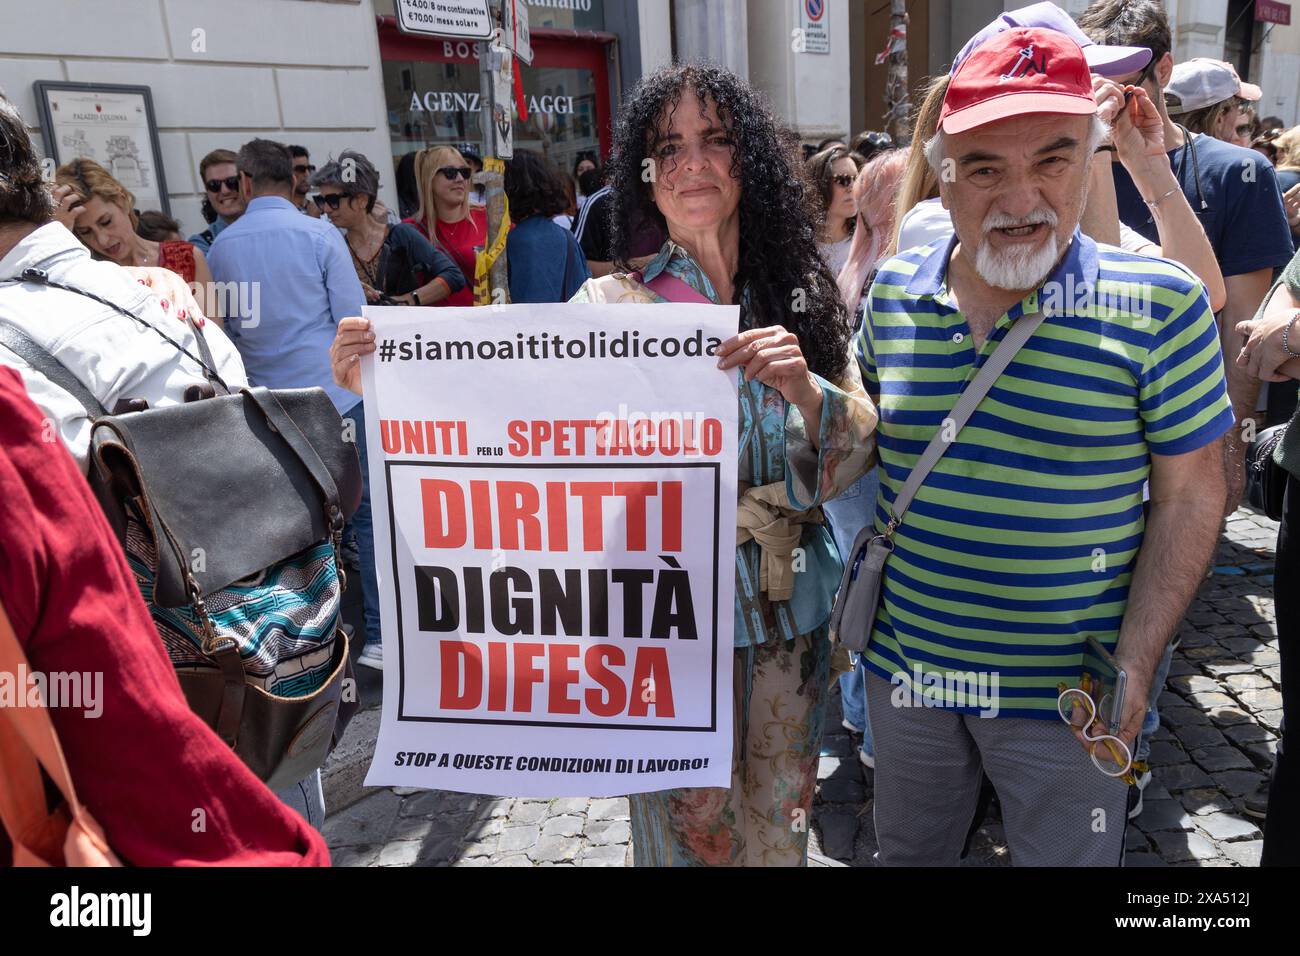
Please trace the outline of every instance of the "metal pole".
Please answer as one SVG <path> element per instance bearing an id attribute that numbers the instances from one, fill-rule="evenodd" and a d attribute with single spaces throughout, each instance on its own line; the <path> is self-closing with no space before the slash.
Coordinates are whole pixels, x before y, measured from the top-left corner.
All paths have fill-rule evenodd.
<path id="1" fill-rule="evenodd" d="M 906 11 L 906 0 L 891 0 L 890 37 L 890 52 L 888 58 L 887 99 L 887 129 L 898 144 L 910 141 L 911 131 L 906 33 L 909 18 Z M 900 31 L 903 37 L 898 37 Z"/>
<path id="2" fill-rule="evenodd" d="M 485 188 L 486 210 L 486 224 L 485 251 L 492 249 L 505 216 L 504 177 L 500 161 L 496 159 L 494 119 L 494 70 L 500 54 L 493 51 L 489 42 L 479 42 L 477 46 L 480 64 L 480 127 L 482 132 L 484 169 L 481 178 Z M 487 287 L 487 302 L 499 304 L 509 302 L 507 258 L 503 247 L 490 266 Z M 504 105 L 509 116 L 510 103 Z M 476 304 L 481 304 L 476 294 Z"/>

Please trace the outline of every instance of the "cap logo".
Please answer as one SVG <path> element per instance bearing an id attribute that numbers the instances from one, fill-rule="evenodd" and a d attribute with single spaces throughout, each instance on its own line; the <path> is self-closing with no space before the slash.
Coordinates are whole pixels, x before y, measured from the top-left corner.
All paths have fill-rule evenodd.
<path id="1" fill-rule="evenodd" d="M 1034 45 L 1030 45 L 1020 50 L 1015 60 L 1008 71 L 1000 75 L 999 81 L 1003 82 L 1035 74 L 1046 74 L 1047 53 L 1040 53 L 1036 60 Z"/>

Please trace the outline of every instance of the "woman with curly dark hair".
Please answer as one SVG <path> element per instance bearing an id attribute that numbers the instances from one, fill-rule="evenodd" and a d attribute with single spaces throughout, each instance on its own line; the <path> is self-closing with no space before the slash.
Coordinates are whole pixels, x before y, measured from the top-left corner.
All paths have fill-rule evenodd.
<path id="1" fill-rule="evenodd" d="M 511 302 L 519 303 L 563 302 L 568 300 L 590 276 L 586 260 L 571 231 L 561 227 L 552 218 L 567 209 L 569 201 L 560 175 L 535 152 L 519 149 L 506 164 L 504 183 L 510 217 L 514 225 L 507 239 L 507 259 Z"/>
<path id="2" fill-rule="evenodd" d="M 611 222 L 613 261 L 628 270 L 632 223 L 643 217 L 659 224 L 670 238 L 640 273 L 619 272 L 588 281 L 573 301 L 606 302 L 706 301 L 740 305 L 740 333 L 719 346 L 719 368 L 739 376 L 740 491 L 736 561 L 733 766 L 731 788 L 690 788 L 630 796 L 634 849 L 637 865 L 801 865 L 807 861 L 807 829 L 826 708 L 832 650 L 826 623 L 840 574 L 839 555 L 822 519 L 820 505 L 851 485 L 867 468 L 876 416 L 849 355 L 849 320 L 834 280 L 818 256 L 799 174 L 770 111 L 757 94 L 734 74 L 714 66 L 689 65 L 666 68 L 642 80 L 621 109 L 610 173 L 615 206 Z M 788 530 L 784 536 L 768 534 L 775 525 Z"/>

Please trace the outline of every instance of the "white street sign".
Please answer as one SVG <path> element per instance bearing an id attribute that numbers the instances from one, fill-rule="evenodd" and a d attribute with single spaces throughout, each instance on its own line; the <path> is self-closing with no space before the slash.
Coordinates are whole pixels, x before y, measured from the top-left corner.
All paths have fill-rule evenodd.
<path id="1" fill-rule="evenodd" d="M 827 4 L 830 0 L 794 0 L 798 9 L 799 27 L 803 34 L 805 44 L 803 52 L 821 54 L 828 54 L 830 50 Z"/>
<path id="2" fill-rule="evenodd" d="M 396 0 L 396 11 L 399 30 L 406 33 L 447 38 L 482 40 L 490 38 L 493 34 L 493 19 L 490 13 L 488 0 Z"/>
<path id="3" fill-rule="evenodd" d="M 531 45 L 528 9 L 524 0 L 503 0 L 503 25 L 502 44 L 513 51 L 516 58 L 528 65 L 532 65 L 533 53 Z"/>

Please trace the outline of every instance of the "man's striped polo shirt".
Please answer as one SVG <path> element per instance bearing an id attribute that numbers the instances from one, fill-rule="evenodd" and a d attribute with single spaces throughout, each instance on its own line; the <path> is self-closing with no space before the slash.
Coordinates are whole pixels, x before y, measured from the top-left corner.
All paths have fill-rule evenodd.
<path id="1" fill-rule="evenodd" d="M 922 486 L 894 537 L 896 548 L 887 564 L 882 605 L 865 660 L 873 673 L 910 689 L 909 701 L 941 700 L 963 712 L 989 712 L 987 701 L 962 693 L 967 681 L 939 675 L 971 674 L 996 685 L 998 715 L 1056 719 L 1057 682 L 1077 683 L 1085 638 L 1092 635 L 1114 650 L 1144 529 L 1143 492 L 1152 454 L 1181 455 L 1217 440 L 1233 425 L 1216 325 L 1202 283 L 1176 263 L 1098 245 L 1076 230 L 1067 254 L 1040 288 L 1000 317 L 977 358 L 969 328 L 947 289 L 946 271 L 955 238 L 904 252 L 883 264 L 871 289 L 857 348 L 867 390 L 880 395 L 879 451 L 883 473 L 874 521 L 880 530 L 903 482 L 967 382 L 1020 316 L 1042 308 L 1047 317 L 992 388 Z"/>

